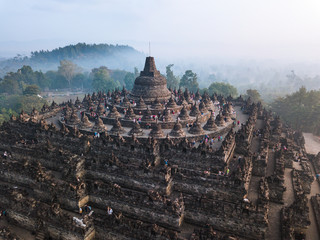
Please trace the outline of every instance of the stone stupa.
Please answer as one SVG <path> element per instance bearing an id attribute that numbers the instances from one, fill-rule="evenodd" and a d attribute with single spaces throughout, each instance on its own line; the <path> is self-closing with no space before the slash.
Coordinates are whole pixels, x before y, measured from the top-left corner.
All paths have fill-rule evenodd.
<path id="1" fill-rule="evenodd" d="M 195 117 L 201 115 L 201 113 L 196 103 L 191 107 L 191 110 L 189 114 L 191 116 Z"/>
<path id="2" fill-rule="evenodd" d="M 116 107 L 114 106 L 113 106 L 110 111 L 107 117 L 110 118 L 114 118 L 114 119 L 122 117 L 120 116 L 122 115 L 118 112 Z"/>
<path id="3" fill-rule="evenodd" d="M 132 120 L 136 118 L 136 116 L 132 108 L 131 107 L 130 105 L 128 109 L 126 112 L 124 119 L 127 120 Z"/>
<path id="4" fill-rule="evenodd" d="M 107 131 L 107 127 L 104 124 L 101 118 L 99 117 L 95 120 L 95 124 L 92 128 L 93 133 L 94 132 L 98 132 L 99 133 Z"/>
<path id="5" fill-rule="evenodd" d="M 176 102 L 175 101 L 171 95 L 171 99 L 170 97 L 169 101 L 166 106 L 168 108 L 176 108 L 177 106 Z"/>
<path id="6" fill-rule="evenodd" d="M 164 134 L 161 127 L 161 123 L 160 125 L 157 121 L 152 128 L 152 129 L 149 134 L 150 137 L 160 138 L 164 137 Z"/>
<path id="7" fill-rule="evenodd" d="M 136 121 L 134 124 L 132 129 L 130 130 L 129 135 L 133 135 L 142 136 L 144 133 L 140 126 L 140 124 Z"/>
<path id="8" fill-rule="evenodd" d="M 189 115 L 185 105 L 184 105 L 178 117 L 182 120 L 188 120 L 189 119 Z"/>
<path id="9" fill-rule="evenodd" d="M 134 108 L 139 109 L 143 109 L 147 108 L 147 106 L 144 101 L 142 97 L 140 96 L 138 101 L 137 102 L 136 107 Z"/>
<path id="10" fill-rule="evenodd" d="M 140 76 L 135 79 L 134 86 L 128 98 L 135 101 L 139 100 L 140 96 L 144 99 L 145 104 L 152 104 L 157 98 L 161 103 L 167 100 L 171 97 L 171 93 L 167 87 L 167 81 L 165 77 L 161 75 L 159 71 L 156 68 L 155 62 L 153 57 L 147 57 L 145 63 L 144 70 L 140 72 Z"/>
<path id="11" fill-rule="evenodd" d="M 211 111 L 211 115 L 204 127 L 204 130 L 211 131 L 215 131 L 217 129 L 217 125 L 216 127 L 214 116 L 212 112 Z"/>
<path id="12" fill-rule="evenodd" d="M 121 134 L 125 132 L 124 128 L 122 127 L 120 122 L 119 119 L 116 119 L 115 123 L 114 123 L 112 128 L 109 133 L 115 135 Z"/>
<path id="13" fill-rule="evenodd" d="M 179 137 L 184 137 L 186 135 L 183 129 L 182 130 L 182 126 L 178 120 L 177 120 L 173 128 L 170 133 L 170 136 Z"/>
<path id="14" fill-rule="evenodd" d="M 86 114 L 84 114 L 82 118 L 80 123 L 79 124 L 79 128 L 82 129 L 87 128 L 91 128 L 93 124 L 90 122 Z"/>
<path id="15" fill-rule="evenodd" d="M 169 122 L 173 121 L 173 119 L 170 113 L 170 110 L 167 108 L 166 108 L 163 113 L 163 114 L 160 119 L 161 121 L 165 122 Z"/>
<path id="16" fill-rule="evenodd" d="M 225 126 L 224 115 L 223 117 L 221 110 L 218 115 L 216 117 L 215 121 L 216 125 L 220 127 Z"/>
<path id="17" fill-rule="evenodd" d="M 196 135 L 204 134 L 204 132 L 198 117 L 197 117 L 195 122 L 193 124 L 189 131 L 189 133 Z"/>

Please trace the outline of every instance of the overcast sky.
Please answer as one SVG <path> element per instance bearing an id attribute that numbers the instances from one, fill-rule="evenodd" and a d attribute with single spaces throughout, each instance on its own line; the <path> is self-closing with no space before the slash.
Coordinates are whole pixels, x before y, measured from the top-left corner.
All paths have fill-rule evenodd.
<path id="1" fill-rule="evenodd" d="M 151 55 L 163 57 L 165 56 L 174 58 L 178 57 L 256 59 L 279 59 L 305 61 L 315 61 L 320 59 L 320 0 L 314 0 L 149 0 L 0 0 L 0 56 L 8 53 L 52 48 L 80 42 L 93 43 L 115 43 L 131 45 L 141 51 L 148 52 L 148 42 L 151 41 Z"/>

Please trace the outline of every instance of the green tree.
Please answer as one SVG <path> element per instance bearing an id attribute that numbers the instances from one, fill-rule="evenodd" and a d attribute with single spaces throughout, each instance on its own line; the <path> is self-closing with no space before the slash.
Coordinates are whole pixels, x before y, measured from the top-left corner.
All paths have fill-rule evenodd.
<path id="1" fill-rule="evenodd" d="M 40 88 L 36 85 L 28 85 L 23 92 L 24 95 L 36 95 L 40 94 Z"/>
<path id="2" fill-rule="evenodd" d="M 50 87 L 51 89 L 55 89 L 66 88 L 64 87 L 68 84 L 67 80 L 56 71 L 47 71 L 45 74 L 46 77 L 50 83 Z"/>
<path id="3" fill-rule="evenodd" d="M 22 109 L 28 113 L 31 113 L 32 109 L 34 108 L 38 110 L 39 111 L 46 102 L 44 99 L 34 95 L 25 95 L 23 96 L 19 96 L 17 100 L 18 104 L 15 106 L 20 106 L 14 110 L 19 113 Z"/>
<path id="4" fill-rule="evenodd" d="M 72 62 L 67 60 L 64 60 L 60 61 L 60 66 L 58 66 L 58 73 L 64 77 L 67 81 L 69 85 L 70 88 L 73 79 L 76 75 L 77 74 L 81 72 L 81 68 Z"/>
<path id="5" fill-rule="evenodd" d="M 129 90 L 131 90 L 132 89 L 134 85 L 135 77 L 134 73 L 129 73 L 131 72 L 127 73 L 124 79 L 125 87 Z"/>
<path id="6" fill-rule="evenodd" d="M 261 96 L 259 92 L 257 91 L 259 90 L 253 89 L 248 89 L 246 92 L 247 97 L 250 97 L 252 101 L 256 103 L 260 101 L 261 103 L 262 99 L 261 101 Z"/>
<path id="7" fill-rule="evenodd" d="M 180 83 L 180 87 L 184 88 L 188 88 L 190 90 L 188 91 L 196 92 L 199 87 L 199 85 L 197 81 L 197 74 L 192 72 L 192 70 L 187 70 L 181 79 Z"/>
<path id="8" fill-rule="evenodd" d="M 167 84 L 168 88 L 175 89 L 179 87 L 179 78 L 175 76 L 174 75 L 172 70 L 171 69 L 174 65 L 175 64 L 171 64 L 167 66 L 166 67 L 166 72 Z"/>
<path id="9" fill-rule="evenodd" d="M 92 70 L 93 76 L 92 86 L 95 91 L 104 91 L 113 90 L 119 87 L 120 87 L 120 83 L 118 81 L 114 81 L 110 76 L 108 71 L 106 68 L 102 67 L 102 68 Z"/>
<path id="10" fill-rule="evenodd" d="M 17 71 L 17 77 L 19 82 L 28 85 L 37 85 L 42 89 L 44 89 L 50 86 L 50 82 L 49 81 L 41 71 L 33 71 L 31 67 L 29 66 L 24 65 L 22 68 Z"/>
<path id="11" fill-rule="evenodd" d="M 208 88 L 208 92 L 211 96 L 214 93 L 226 97 L 232 95 L 230 96 L 235 97 L 238 95 L 237 90 L 235 87 L 227 83 L 221 82 L 213 82 Z"/>
<path id="12" fill-rule="evenodd" d="M 16 79 L 12 78 L 8 75 L 4 77 L 4 80 L 0 82 L 0 92 L 3 93 L 13 94 L 17 94 L 21 93 L 22 89 L 20 88 L 19 83 Z"/>
<path id="13" fill-rule="evenodd" d="M 124 79 L 128 72 L 124 70 L 120 70 L 116 69 L 117 70 L 108 70 L 111 78 L 115 81 L 118 81 L 119 82 L 121 86 L 125 85 Z"/>
<path id="14" fill-rule="evenodd" d="M 274 101 L 271 105 L 273 111 L 277 113 L 280 117 L 292 127 L 296 129 L 304 131 L 311 132 L 318 135 L 320 134 L 320 91 L 307 91 L 305 87 L 301 87 L 298 91 L 285 97 L 279 98 Z"/>
<path id="15" fill-rule="evenodd" d="M 81 73 L 76 74 L 73 78 L 72 83 L 73 87 L 79 88 L 83 88 L 84 84 L 84 83 L 86 79 L 85 75 Z"/>
<path id="16" fill-rule="evenodd" d="M 37 80 L 36 84 L 42 89 L 44 90 L 50 87 L 50 81 L 41 71 L 38 71 L 34 72 L 34 74 Z"/>

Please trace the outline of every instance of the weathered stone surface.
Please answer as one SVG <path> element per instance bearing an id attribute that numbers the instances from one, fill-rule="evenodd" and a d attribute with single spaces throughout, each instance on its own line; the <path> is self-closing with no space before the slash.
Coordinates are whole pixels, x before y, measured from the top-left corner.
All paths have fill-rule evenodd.
<path id="1" fill-rule="evenodd" d="M 85 96 L 82 103 L 78 102 L 76 107 L 69 101 L 53 108 L 45 105 L 41 113 L 32 112 L 30 116 L 24 112 L 0 126 L 0 207 L 7 210 L 9 223 L 54 239 L 244 239 L 265 239 L 267 229 L 273 224 L 269 217 L 274 203 L 284 203 L 278 212 L 282 238 L 287 239 L 301 238 L 309 223 L 306 193 L 310 192 L 311 170 L 304 152 L 301 136 L 282 126 L 280 119 L 275 118 L 258 104 L 253 104 L 240 98 L 235 100 L 214 95 L 212 104 L 209 96 L 174 90 L 164 113 L 150 106 L 156 99 L 148 102 L 150 110 L 143 100 L 127 105 L 126 95 L 130 94 L 124 89 L 106 93 L 100 92 Z M 299 152 L 299 169 L 292 170 L 292 193 L 294 200 L 289 204 L 285 202 L 284 173 L 285 167 L 293 168 L 296 164 L 291 164 Z M 233 105 L 250 115 L 239 126 L 223 120 L 227 114 L 233 119 Z M 205 108 L 219 108 L 224 110 L 215 118 L 207 112 L 199 113 L 193 97 L 201 100 Z M 87 117 L 93 120 L 100 111 L 99 102 L 112 107 L 107 117 L 96 117 L 94 127 Z M 80 131 L 72 124 L 68 124 L 68 118 L 76 119 L 80 112 L 84 115 L 78 124 Z M 147 71 L 141 74 L 153 78 L 156 66 L 147 66 Z M 84 210 L 86 205 L 92 207 L 93 213 L 85 212 L 78 214 L 80 206 Z M 317 199 L 313 198 L 312 208 L 318 209 Z M 320 155 L 313 160 L 316 169 Z M 108 206 L 113 209 L 112 215 L 107 213 Z M 113 126 L 108 135 L 106 125 Z M 165 103 L 159 98 L 156 105 Z M 179 104 L 185 105 L 178 105 L 174 99 L 180 99 Z"/>
<path id="2" fill-rule="evenodd" d="M 180 137 L 184 137 L 186 135 L 182 128 L 182 126 L 178 120 L 177 120 L 171 132 L 170 133 L 171 136 Z"/>
<path id="3" fill-rule="evenodd" d="M 146 59 L 145 66 L 143 71 L 141 71 L 140 76 L 136 78 L 133 89 L 129 96 L 132 99 L 136 101 L 141 97 L 143 98 L 145 102 L 149 104 L 153 102 L 157 99 L 162 102 L 169 99 L 171 97 L 171 93 L 167 88 L 167 82 L 165 78 L 160 73 L 156 68 L 154 58 L 152 57 L 147 57 Z"/>
<path id="4" fill-rule="evenodd" d="M 92 126 L 92 130 L 93 132 L 97 132 L 99 133 L 107 131 L 107 127 L 103 124 L 103 122 L 100 117 L 97 117 L 96 121 L 95 119 L 95 123 L 93 127 Z"/>

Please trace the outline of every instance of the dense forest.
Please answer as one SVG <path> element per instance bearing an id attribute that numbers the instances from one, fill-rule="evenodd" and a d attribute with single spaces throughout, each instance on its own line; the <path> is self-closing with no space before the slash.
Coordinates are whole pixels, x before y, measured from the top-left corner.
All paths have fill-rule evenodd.
<path id="1" fill-rule="evenodd" d="M 311 132 L 315 134 L 320 135 L 320 90 L 316 91 L 316 90 L 307 91 L 305 87 L 301 87 L 298 91 L 285 97 L 279 98 L 274 101 L 271 105 L 274 112 L 279 115 L 286 122 L 295 129 L 300 130 L 307 132 Z"/>
<path id="2" fill-rule="evenodd" d="M 0 77 L 5 75 L 8 72 L 12 72 L 16 71 L 24 65 L 30 66 L 34 69 L 44 71 L 53 70 L 57 68 L 61 60 L 70 60 L 85 70 L 89 71 L 91 69 L 98 66 L 107 66 L 113 69 L 120 69 L 131 70 L 135 66 L 140 66 L 140 64 L 144 62 L 144 54 L 129 46 L 119 45 L 99 44 L 95 44 L 77 43 L 79 44 L 61 47 L 51 50 L 43 50 L 31 52 L 31 57 L 17 55 L 17 57 L 0 61 Z"/>

